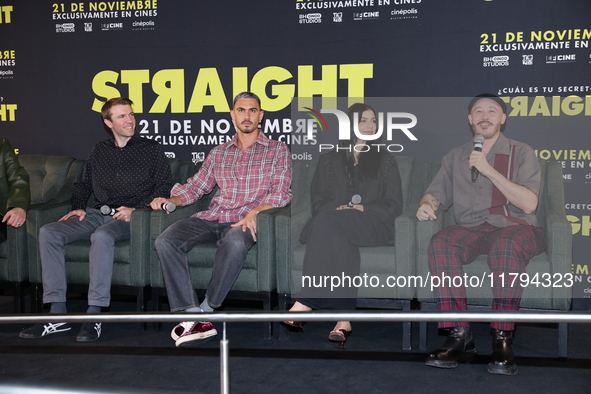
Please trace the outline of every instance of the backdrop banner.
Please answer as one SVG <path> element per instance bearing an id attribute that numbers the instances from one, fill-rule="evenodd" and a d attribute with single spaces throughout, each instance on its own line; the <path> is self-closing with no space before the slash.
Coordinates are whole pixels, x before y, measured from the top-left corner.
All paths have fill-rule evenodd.
<path id="1" fill-rule="evenodd" d="M 298 135 L 290 109 L 294 97 L 305 98 L 466 98 L 485 92 L 501 95 L 511 106 L 506 135 L 531 145 L 542 159 L 560 161 L 564 169 L 566 209 L 574 234 L 575 309 L 586 308 L 591 299 L 590 246 L 591 216 L 591 139 L 589 124 L 591 113 L 591 3 L 587 0 L 522 0 L 518 2 L 503 0 L 260 0 L 255 2 L 134 0 L 96 1 L 0 0 L 0 133 L 22 154 L 50 154 L 86 158 L 96 142 L 108 138 L 100 117 L 100 107 L 109 98 L 125 95 L 134 101 L 139 135 L 159 141 L 169 157 L 202 162 L 212 147 L 229 140 L 235 133 L 229 113 L 234 95 L 248 89 L 260 95 L 265 116 L 260 128 L 270 137 L 290 144 Z M 427 128 L 417 123 L 417 141 L 406 140 L 399 154 L 415 156 L 422 160 L 437 161 L 453 147 L 470 138 L 466 124 L 458 123 L 468 113 L 454 113 L 432 108 L 436 116 Z"/>

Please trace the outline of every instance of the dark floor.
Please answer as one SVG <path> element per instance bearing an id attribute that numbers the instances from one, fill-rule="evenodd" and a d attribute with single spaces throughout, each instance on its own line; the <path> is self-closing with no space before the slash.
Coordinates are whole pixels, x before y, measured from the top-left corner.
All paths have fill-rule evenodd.
<path id="1" fill-rule="evenodd" d="M 418 350 L 418 324 L 413 325 L 413 351 L 401 350 L 401 324 L 396 322 L 372 323 L 356 323 L 344 351 L 326 339 L 333 324 L 329 322 L 313 322 L 306 325 L 303 333 L 291 333 L 288 340 L 262 339 L 261 323 L 235 323 L 226 325 L 230 348 L 231 393 L 287 392 L 294 393 L 471 393 L 475 392 L 496 393 L 529 392 L 591 393 L 591 337 L 588 325 L 570 324 L 568 360 L 557 360 L 557 329 L 551 325 L 520 325 L 514 347 L 519 367 L 518 374 L 514 376 L 491 375 L 487 371 L 488 357 L 492 348 L 487 324 L 473 324 L 479 355 L 475 364 L 461 365 L 456 370 L 443 370 L 424 366 L 425 353 Z M 219 346 L 222 324 L 215 324 L 220 334 L 217 339 L 204 343 L 201 348 L 188 350 L 176 349 L 169 335 L 172 323 L 164 324 L 160 331 L 139 329 L 138 324 L 111 323 L 103 325 L 103 334 L 98 341 L 86 344 L 76 343 L 77 326 L 71 332 L 34 340 L 19 339 L 18 332 L 27 325 L 0 325 L 0 393 L 23 392 L 22 388 L 10 392 L 13 385 L 48 389 L 118 393 L 215 393 L 220 391 L 220 367 Z M 134 304 L 125 300 L 114 300 L 111 311 L 133 311 Z M 0 314 L 12 314 L 12 298 L 0 295 Z M 75 299 L 68 303 L 70 313 L 81 313 L 85 311 L 84 299 Z M 443 343 L 443 337 L 438 337 L 435 325 L 430 325 L 430 349 Z M 230 305 L 225 310 L 243 309 L 244 305 Z"/>

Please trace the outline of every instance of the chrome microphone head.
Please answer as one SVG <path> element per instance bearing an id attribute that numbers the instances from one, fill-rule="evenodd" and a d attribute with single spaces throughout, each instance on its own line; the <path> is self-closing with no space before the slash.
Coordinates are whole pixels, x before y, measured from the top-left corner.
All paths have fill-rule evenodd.
<path id="1" fill-rule="evenodd" d="M 114 214 L 114 210 L 107 205 L 102 205 L 100 209 L 101 214 L 106 215 L 112 215 Z"/>
<path id="2" fill-rule="evenodd" d="M 361 201 L 361 196 L 357 194 L 355 195 L 353 195 L 350 202 L 348 204 L 349 207 L 353 207 L 355 205 L 359 204 Z"/>
<path id="3" fill-rule="evenodd" d="M 162 204 L 162 209 L 169 212 L 174 212 L 176 208 L 176 205 L 174 204 L 175 203 L 170 202 Z"/>
<path id="4" fill-rule="evenodd" d="M 474 144 L 478 144 L 482 145 L 484 143 L 485 139 L 482 135 L 476 135 L 473 140 Z"/>

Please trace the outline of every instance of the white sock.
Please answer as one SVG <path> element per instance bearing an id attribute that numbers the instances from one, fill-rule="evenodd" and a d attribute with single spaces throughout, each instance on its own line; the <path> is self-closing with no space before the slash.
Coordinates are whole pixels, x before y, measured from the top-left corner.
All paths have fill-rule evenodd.
<path id="1" fill-rule="evenodd" d="M 215 310 L 209 305 L 207 297 L 203 301 L 200 306 L 202 311 L 207 313 L 212 312 Z"/>

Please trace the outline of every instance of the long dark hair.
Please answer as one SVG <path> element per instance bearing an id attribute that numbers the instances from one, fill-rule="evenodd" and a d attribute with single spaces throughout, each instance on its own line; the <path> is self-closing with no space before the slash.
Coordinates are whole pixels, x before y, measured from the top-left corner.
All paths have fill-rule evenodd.
<path id="1" fill-rule="evenodd" d="M 351 129 L 350 132 L 352 137 L 350 141 L 344 140 L 339 140 L 339 147 L 338 152 L 343 160 L 345 165 L 347 178 L 349 187 L 353 187 L 353 181 L 355 161 L 354 155 L 355 151 L 352 147 L 357 143 L 357 138 L 353 130 L 354 124 L 354 115 L 357 114 L 357 121 L 360 121 L 364 111 L 371 110 L 376 118 L 376 127 L 379 127 L 378 120 L 378 115 L 374 108 L 367 104 L 363 103 L 355 103 L 349 107 L 347 114 L 350 120 Z M 379 150 L 377 146 L 372 146 L 368 151 L 363 151 L 359 153 L 357 167 L 360 180 L 375 178 L 377 177 L 385 147 L 381 146 Z M 382 143 L 384 132 L 382 136 L 376 140 L 367 142 L 376 145 Z"/>

